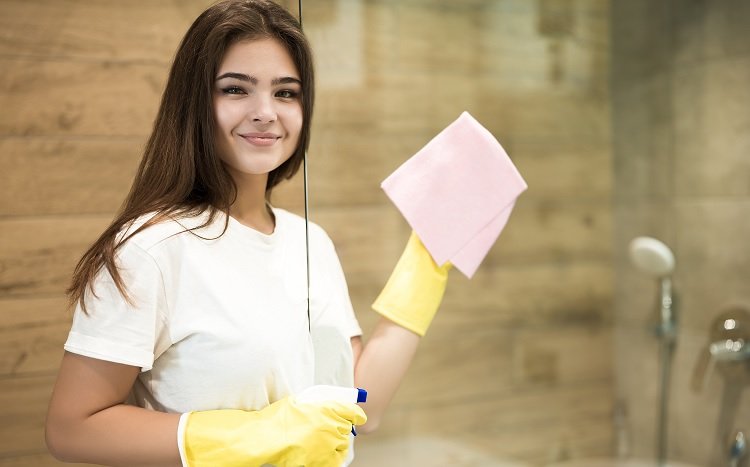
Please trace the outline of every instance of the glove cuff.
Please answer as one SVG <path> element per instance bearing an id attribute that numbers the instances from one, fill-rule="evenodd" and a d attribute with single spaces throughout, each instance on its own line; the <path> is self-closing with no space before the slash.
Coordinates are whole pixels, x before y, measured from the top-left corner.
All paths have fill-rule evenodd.
<path id="1" fill-rule="evenodd" d="M 421 319 L 417 320 L 407 312 L 398 310 L 394 305 L 385 303 L 379 296 L 371 307 L 376 312 L 398 325 L 422 337 L 426 334 L 426 332 L 429 327 L 434 316 L 434 313 L 428 316 L 420 316 Z"/>
<path id="2" fill-rule="evenodd" d="M 180 418 L 177 431 L 177 443 L 182 467 L 189 467 L 186 454 L 185 445 L 185 431 L 188 420 L 191 413 L 189 412 L 187 413 L 183 413 Z"/>
<path id="3" fill-rule="evenodd" d="M 445 289 L 449 270 L 452 266 L 449 262 L 442 266 L 437 265 L 416 234 L 412 232 L 406 247 L 395 267 L 385 286 L 375 301 L 372 306 L 373 310 L 399 325 L 415 333 L 420 336 L 424 336 L 441 303 Z"/>

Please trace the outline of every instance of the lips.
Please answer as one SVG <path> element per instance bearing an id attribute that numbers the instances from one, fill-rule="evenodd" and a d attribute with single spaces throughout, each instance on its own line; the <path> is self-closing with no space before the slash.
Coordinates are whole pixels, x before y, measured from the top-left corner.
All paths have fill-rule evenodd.
<path id="1" fill-rule="evenodd" d="M 272 133 L 262 132 L 264 133 L 250 133 L 240 134 L 241 137 L 248 142 L 256 146 L 269 146 L 273 145 L 276 141 L 280 139 L 279 135 Z"/>

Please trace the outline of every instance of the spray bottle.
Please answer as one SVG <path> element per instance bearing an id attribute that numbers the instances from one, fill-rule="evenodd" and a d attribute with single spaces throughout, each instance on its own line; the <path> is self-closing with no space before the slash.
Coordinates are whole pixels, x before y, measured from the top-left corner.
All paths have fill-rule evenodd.
<path id="1" fill-rule="evenodd" d="M 366 402 L 367 396 L 367 391 L 363 389 L 355 387 L 343 387 L 327 385 L 315 385 L 304 390 L 295 396 L 296 400 L 303 403 L 317 403 L 327 401 L 335 401 L 357 403 L 361 403 Z M 347 457 L 343 465 L 348 466 L 352 461 L 354 457 L 353 442 L 353 437 L 357 435 L 354 425 L 352 428 L 352 435 L 350 438 L 350 446 Z"/>

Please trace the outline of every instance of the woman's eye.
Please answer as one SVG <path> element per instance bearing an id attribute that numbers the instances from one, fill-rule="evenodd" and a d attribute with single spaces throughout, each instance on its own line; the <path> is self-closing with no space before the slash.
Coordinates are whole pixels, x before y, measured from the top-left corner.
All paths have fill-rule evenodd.
<path id="1" fill-rule="evenodd" d="M 239 87 L 235 86 L 227 86 L 229 87 L 222 88 L 222 93 L 227 94 L 243 94 L 245 93 L 243 89 Z"/>
<path id="2" fill-rule="evenodd" d="M 279 97 L 285 99 L 292 99 L 296 98 L 299 94 L 298 92 L 291 90 L 281 90 L 276 93 L 277 97 Z"/>

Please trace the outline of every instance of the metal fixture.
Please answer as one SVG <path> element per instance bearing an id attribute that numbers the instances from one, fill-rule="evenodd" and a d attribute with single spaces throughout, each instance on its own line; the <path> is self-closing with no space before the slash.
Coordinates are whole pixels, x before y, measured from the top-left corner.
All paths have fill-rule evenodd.
<path id="1" fill-rule="evenodd" d="M 710 326 L 708 343 L 697 362 L 692 379 L 692 387 L 697 393 L 704 387 L 715 365 L 722 376 L 733 384 L 740 385 L 750 383 L 750 310 L 742 306 L 733 305 L 727 307 L 715 317 Z"/>
<path id="2" fill-rule="evenodd" d="M 732 305 L 724 308 L 713 320 L 710 326 L 708 342 L 697 361 L 692 380 L 692 387 L 696 392 L 703 389 L 715 368 L 725 381 L 716 431 L 718 444 L 722 448 L 715 451 L 714 464 L 719 465 L 739 466 L 747 451 L 747 442 L 743 431 L 735 431 L 730 438 L 729 434 L 736 428 L 736 408 L 740 401 L 743 388 L 750 383 L 750 309 L 740 305 Z M 731 439 L 728 452 L 724 448 L 727 439 Z"/>
<path id="3" fill-rule="evenodd" d="M 675 260 L 674 255 L 669 247 L 659 240 L 651 237 L 638 237 L 630 242 L 629 250 L 631 261 L 640 271 L 648 274 L 658 279 L 659 283 L 658 308 L 658 323 L 654 330 L 656 335 L 660 342 L 660 397 L 657 436 L 657 456 L 658 466 L 662 467 L 666 466 L 667 458 L 667 430 L 668 400 L 672 358 L 676 340 L 677 321 L 674 294 L 671 277 L 675 267 Z"/>
<path id="4" fill-rule="evenodd" d="M 746 439 L 744 433 L 741 431 L 737 431 L 734 435 L 732 441 L 730 445 L 729 460 L 728 467 L 738 467 L 740 462 L 746 453 L 747 447 Z"/>

